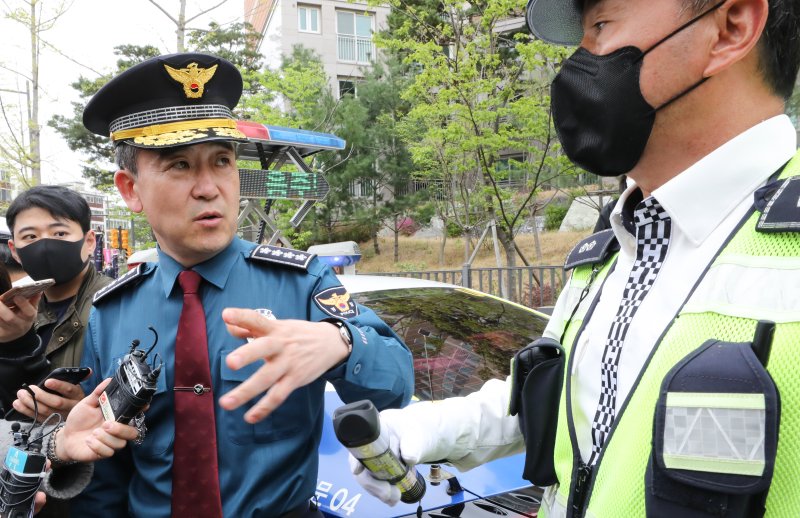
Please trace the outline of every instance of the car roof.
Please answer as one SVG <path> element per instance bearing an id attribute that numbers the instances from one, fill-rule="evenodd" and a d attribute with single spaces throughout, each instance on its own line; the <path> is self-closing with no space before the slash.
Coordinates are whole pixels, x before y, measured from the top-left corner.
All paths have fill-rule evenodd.
<path id="1" fill-rule="evenodd" d="M 540 311 L 497 296 L 469 288 L 447 283 L 414 278 L 358 274 L 360 275 L 341 275 L 337 276 L 348 291 L 354 294 L 382 291 L 425 288 L 452 289 L 484 297 L 488 297 L 519 308 L 549 320 L 549 314 Z"/>
<path id="2" fill-rule="evenodd" d="M 422 279 L 403 277 L 372 275 L 360 275 L 338 275 L 338 277 L 347 290 L 352 293 L 359 293 L 376 291 L 406 289 L 415 288 L 459 288 L 456 285 Z"/>

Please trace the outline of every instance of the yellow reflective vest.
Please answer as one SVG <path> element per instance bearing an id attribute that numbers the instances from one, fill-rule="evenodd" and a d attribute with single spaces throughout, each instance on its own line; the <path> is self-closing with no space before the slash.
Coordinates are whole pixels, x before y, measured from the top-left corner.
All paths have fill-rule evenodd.
<path id="1" fill-rule="evenodd" d="M 796 481 L 800 470 L 800 328 L 800 307 L 784 307 L 781 295 L 800 290 L 800 202 L 799 198 L 793 212 L 794 221 L 781 226 L 770 225 L 761 211 L 754 208 L 724 245 L 652 352 L 626 401 L 619 405 L 615 422 L 602 454 L 585 484 L 585 500 L 581 510 L 573 509 L 576 486 L 580 477 L 576 467 L 580 457 L 572 420 L 571 375 L 572 347 L 592 309 L 578 311 L 566 326 L 564 337 L 567 365 L 561 396 L 554 456 L 558 485 L 550 489 L 554 491 L 553 515 L 637 518 L 646 516 L 645 499 L 645 474 L 652 449 L 654 413 L 663 379 L 673 367 L 711 338 L 729 342 L 747 342 L 752 340 L 757 321 L 767 319 L 777 323 L 768 370 L 779 392 L 781 404 L 779 437 L 773 477 L 766 502 L 766 516 L 800 516 L 800 484 Z M 600 285 L 615 263 L 612 256 L 597 264 L 586 264 L 575 269 L 571 282 L 573 291 L 589 284 Z M 800 152 L 784 168 L 780 176 L 784 186 L 796 192 L 800 182 Z M 792 200 L 783 199 L 782 203 L 791 211 Z M 543 506 L 540 516 L 547 516 L 547 506 Z M 582 305 L 589 307 L 591 301 L 587 299 Z"/>

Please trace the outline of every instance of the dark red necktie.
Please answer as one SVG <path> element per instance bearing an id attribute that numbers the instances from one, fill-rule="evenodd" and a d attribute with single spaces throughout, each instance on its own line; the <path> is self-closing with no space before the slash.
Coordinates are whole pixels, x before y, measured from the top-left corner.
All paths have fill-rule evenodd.
<path id="1" fill-rule="evenodd" d="M 174 389 L 175 405 L 175 431 L 172 488 L 172 518 L 183 517 L 222 518 L 222 512 L 218 472 L 217 447 L 214 407 L 214 397 L 211 385 L 205 316 L 198 290 L 202 278 L 196 271 L 188 270 L 179 274 L 178 281 L 184 293 L 183 307 L 178 326 L 175 347 Z"/>

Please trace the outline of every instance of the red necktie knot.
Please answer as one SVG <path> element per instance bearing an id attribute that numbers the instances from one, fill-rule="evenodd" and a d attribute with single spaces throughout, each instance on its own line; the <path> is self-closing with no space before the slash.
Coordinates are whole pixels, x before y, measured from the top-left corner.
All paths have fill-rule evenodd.
<path id="1" fill-rule="evenodd" d="M 202 278 L 195 270 L 184 270 L 179 273 L 178 280 L 184 294 L 195 294 L 198 292 L 198 288 Z"/>

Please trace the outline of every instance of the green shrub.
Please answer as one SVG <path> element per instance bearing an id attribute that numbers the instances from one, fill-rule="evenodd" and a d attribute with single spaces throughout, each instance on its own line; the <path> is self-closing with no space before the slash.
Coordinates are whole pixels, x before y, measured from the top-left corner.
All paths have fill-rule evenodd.
<path id="1" fill-rule="evenodd" d="M 558 230 L 568 211 L 568 205 L 550 204 L 545 209 L 545 229 L 549 231 Z"/>
<path id="2" fill-rule="evenodd" d="M 424 262 L 415 263 L 413 262 L 399 262 L 394 264 L 397 270 L 402 272 L 425 271 L 427 268 L 427 264 Z"/>

